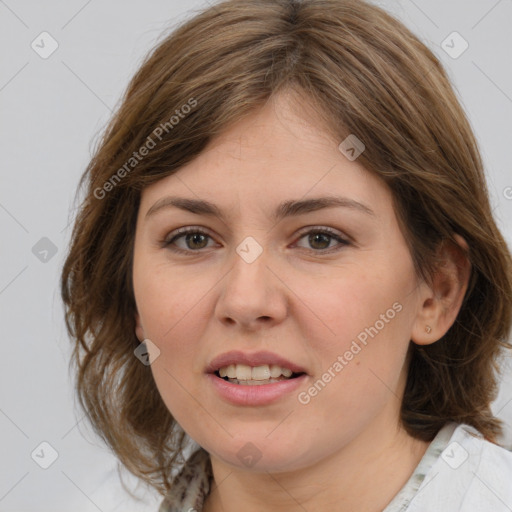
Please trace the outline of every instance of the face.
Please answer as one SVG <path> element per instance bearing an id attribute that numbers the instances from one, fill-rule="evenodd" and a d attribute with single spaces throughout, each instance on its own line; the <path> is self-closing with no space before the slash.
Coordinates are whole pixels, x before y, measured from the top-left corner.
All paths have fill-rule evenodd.
<path id="1" fill-rule="evenodd" d="M 291 96 L 282 95 L 262 109 L 230 127 L 188 165 L 143 190 L 137 222 L 134 252 L 133 279 L 137 313 L 137 337 L 150 340 L 159 353 L 150 367 L 164 403 L 184 430 L 216 459 L 233 466 L 249 468 L 247 455 L 260 459 L 254 469 L 281 471 L 306 468 L 351 444 L 361 433 L 396 428 L 406 371 L 405 358 L 420 303 L 412 260 L 393 209 L 391 193 L 384 183 L 338 149 L 340 141 L 332 140 L 313 117 L 301 118 Z M 210 202 L 218 211 L 210 213 L 191 202 L 200 200 Z M 266 378 L 271 369 L 282 375 L 277 381 L 244 382 Z M 223 367 L 237 381 L 228 381 L 212 372 Z M 320 198 L 337 198 L 338 204 L 316 201 Z M 170 205 L 169 197 L 190 200 Z"/>

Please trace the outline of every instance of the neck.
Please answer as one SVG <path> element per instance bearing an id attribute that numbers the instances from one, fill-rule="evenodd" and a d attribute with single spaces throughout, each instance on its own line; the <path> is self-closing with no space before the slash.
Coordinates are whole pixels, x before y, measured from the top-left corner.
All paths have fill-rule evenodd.
<path id="1" fill-rule="evenodd" d="M 339 512 L 382 511 L 408 480 L 430 444 L 411 437 L 402 428 L 382 430 L 382 425 L 375 424 L 354 438 L 351 443 L 313 465 L 292 472 L 280 473 L 255 473 L 237 469 L 215 457 L 211 458 L 214 482 L 205 503 L 204 512 L 233 512 L 241 510 L 252 512 L 264 510 L 270 512 L 286 510 L 292 512 L 302 512 L 306 510 L 335 510 Z"/>

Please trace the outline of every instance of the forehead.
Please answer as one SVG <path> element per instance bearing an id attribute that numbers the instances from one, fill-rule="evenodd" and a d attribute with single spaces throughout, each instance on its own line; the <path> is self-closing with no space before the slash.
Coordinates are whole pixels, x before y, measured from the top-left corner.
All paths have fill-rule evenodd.
<path id="1" fill-rule="evenodd" d="M 206 199 L 228 209 L 234 204 L 257 208 L 272 208 L 286 200 L 329 195 L 340 195 L 364 203 L 370 203 L 378 208 L 390 207 L 391 195 L 384 183 L 355 160 L 350 160 L 338 149 L 339 143 L 322 125 L 311 106 L 298 112 L 301 107 L 293 97 L 281 96 L 228 127 L 225 131 L 211 141 L 198 156 L 171 176 L 164 178 L 144 189 L 142 196 L 141 210 L 147 211 L 157 201 L 166 195 L 181 196 L 198 199 Z"/>

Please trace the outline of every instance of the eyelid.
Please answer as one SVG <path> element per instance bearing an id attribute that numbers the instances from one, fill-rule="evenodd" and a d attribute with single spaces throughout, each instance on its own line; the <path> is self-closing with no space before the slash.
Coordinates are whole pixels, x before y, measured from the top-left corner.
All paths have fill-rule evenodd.
<path id="1" fill-rule="evenodd" d="M 199 226 L 186 226 L 177 229 L 166 235 L 163 239 L 160 244 L 164 248 L 169 246 L 175 240 L 189 233 L 196 233 L 203 234 L 209 237 L 213 240 L 214 238 L 207 229 Z M 181 252 L 185 252 L 189 253 L 196 252 L 201 252 L 197 251 L 187 250 L 188 251 L 181 250 Z M 179 248 L 172 249 L 177 251 L 175 252 L 180 252 Z"/>
<path id="2" fill-rule="evenodd" d="M 313 232 L 324 232 L 328 233 L 334 237 L 337 237 L 347 242 L 353 242 L 352 237 L 336 229 L 327 226 L 317 225 L 310 225 L 300 229 L 297 235 L 301 236 Z"/>
<path id="3" fill-rule="evenodd" d="M 342 248 L 349 245 L 353 245 L 353 241 L 352 238 L 332 228 L 325 226 L 320 226 L 317 225 L 313 226 L 306 226 L 299 231 L 297 240 L 294 245 L 304 237 L 309 234 L 326 234 L 337 241 L 339 245 L 326 249 L 318 250 L 302 248 L 310 253 L 322 255 L 337 252 Z"/>
<path id="4" fill-rule="evenodd" d="M 297 238 L 295 244 L 306 235 L 310 234 L 323 233 L 328 235 L 338 241 L 338 246 L 327 249 L 319 250 L 300 248 L 310 252 L 320 254 L 326 254 L 340 250 L 343 246 L 353 245 L 354 241 L 351 237 L 334 229 L 327 226 L 311 225 L 300 229 L 296 236 Z M 184 226 L 173 231 L 164 237 L 160 244 L 161 248 L 169 248 L 174 241 L 189 233 L 197 233 L 205 235 L 214 240 L 208 229 L 198 226 Z M 192 250 L 187 250 L 176 247 L 169 249 L 176 253 L 191 254 L 195 253 L 199 254 L 206 249 Z"/>

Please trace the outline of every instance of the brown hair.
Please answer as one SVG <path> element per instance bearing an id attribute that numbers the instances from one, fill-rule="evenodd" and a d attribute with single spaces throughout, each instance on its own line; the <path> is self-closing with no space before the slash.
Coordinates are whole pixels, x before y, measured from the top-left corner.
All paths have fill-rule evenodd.
<path id="1" fill-rule="evenodd" d="M 79 183 L 87 189 L 77 216 L 61 279 L 61 291 L 66 310 L 66 326 L 74 342 L 73 360 L 77 366 L 77 390 L 80 401 L 95 428 L 128 469 L 164 494 L 170 487 L 171 470 L 182 460 L 186 436 L 162 401 L 149 369 L 133 353 L 139 342 L 135 334 L 135 305 L 131 280 L 134 233 L 142 188 L 171 174 L 198 155 L 209 141 L 233 122 L 262 106 L 283 88 L 292 90 L 324 120 L 326 129 L 340 142 L 353 133 L 367 146 L 357 160 L 387 183 L 418 274 L 428 280 L 436 269 L 436 249 L 441 240 L 452 240 L 455 232 L 467 240 L 472 268 L 469 286 L 457 319 L 442 339 L 423 348 L 411 342 L 408 376 L 400 419 L 412 436 L 429 441 L 448 420 L 472 425 L 492 441 L 501 433 L 501 423 L 489 409 L 497 389 L 497 360 L 510 332 L 512 287 L 510 252 L 492 217 L 482 163 L 475 137 L 438 58 L 405 27 L 382 9 L 360 0 L 228 0 L 205 10 L 178 27 L 149 54 L 134 77 Z M 150 149 L 142 156 L 142 146 Z"/>

